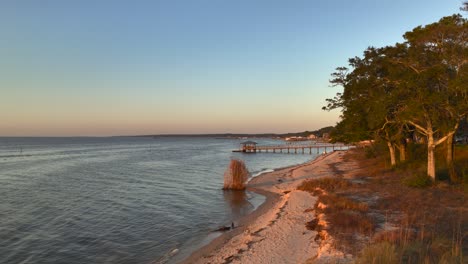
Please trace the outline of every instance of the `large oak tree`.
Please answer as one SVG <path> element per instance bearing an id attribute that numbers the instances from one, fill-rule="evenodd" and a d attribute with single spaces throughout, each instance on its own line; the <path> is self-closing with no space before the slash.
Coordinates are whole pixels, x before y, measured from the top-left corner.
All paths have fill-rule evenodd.
<path id="1" fill-rule="evenodd" d="M 341 66 L 333 75 L 332 84 L 343 86 L 344 91 L 332 99 L 327 99 L 328 104 L 324 109 L 342 108 L 342 119 L 337 128 L 342 129 L 343 135 L 357 135 L 364 137 L 374 133 L 387 142 L 392 165 L 396 165 L 395 147 L 400 150 L 400 159 L 405 160 L 405 139 L 410 127 L 415 129 L 426 138 L 427 150 L 427 174 L 435 180 L 435 166 L 434 151 L 436 146 L 446 142 L 447 150 L 447 163 L 451 168 L 453 157 L 453 137 L 460 121 L 468 115 L 468 84 L 467 80 L 468 44 L 468 23 L 460 14 L 442 18 L 439 22 L 424 26 L 419 26 L 404 35 L 407 42 L 384 48 L 368 48 L 364 53 L 363 58 L 356 57 L 349 60 L 350 70 Z"/>

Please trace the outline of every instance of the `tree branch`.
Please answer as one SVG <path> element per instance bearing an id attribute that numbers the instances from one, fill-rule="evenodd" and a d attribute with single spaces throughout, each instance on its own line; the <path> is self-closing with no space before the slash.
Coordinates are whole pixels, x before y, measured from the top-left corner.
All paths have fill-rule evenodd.
<path id="1" fill-rule="evenodd" d="M 398 60 L 396 62 L 399 64 L 401 64 L 411 69 L 418 74 L 422 73 L 422 72 L 426 71 L 425 69 L 421 70 L 419 70 L 413 66 L 409 64 L 402 62 Z"/>
<path id="2" fill-rule="evenodd" d="M 435 144 L 436 146 L 442 143 L 449 137 L 453 136 L 457 130 L 459 125 L 459 123 L 457 123 L 452 131 L 447 134 L 447 135 L 442 138 L 441 138 L 435 142 Z"/>
<path id="3" fill-rule="evenodd" d="M 410 124 L 416 127 L 422 134 L 426 135 L 428 134 L 428 130 L 412 121 L 406 121 Z"/>

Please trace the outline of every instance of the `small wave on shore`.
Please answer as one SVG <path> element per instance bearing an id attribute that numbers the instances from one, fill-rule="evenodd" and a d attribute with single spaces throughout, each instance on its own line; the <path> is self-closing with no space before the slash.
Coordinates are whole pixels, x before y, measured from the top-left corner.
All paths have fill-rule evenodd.
<path id="1" fill-rule="evenodd" d="M 269 173 L 274 171 L 274 169 L 263 169 L 260 171 L 252 174 L 247 181 L 247 183 L 251 181 L 254 178 L 266 173 Z"/>
<path id="2" fill-rule="evenodd" d="M 153 264 L 164 264 L 166 263 L 181 250 L 177 249 L 179 248 L 174 248 L 168 252 L 159 259 L 154 262 Z"/>

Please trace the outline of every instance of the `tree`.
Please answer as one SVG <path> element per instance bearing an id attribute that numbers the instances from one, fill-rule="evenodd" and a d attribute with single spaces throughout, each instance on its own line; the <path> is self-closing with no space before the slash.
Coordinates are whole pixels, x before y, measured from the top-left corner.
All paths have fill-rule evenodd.
<path id="1" fill-rule="evenodd" d="M 468 56 L 468 25 L 466 20 L 459 15 L 442 18 L 439 22 L 416 28 L 404 35 L 408 49 L 408 55 L 395 61 L 407 68 L 408 72 L 402 81 L 406 87 L 404 98 L 412 98 L 406 104 L 406 121 L 414 127 L 427 138 L 428 158 L 428 176 L 435 180 L 435 166 L 434 151 L 436 146 L 445 142 L 447 143 L 447 152 L 446 159 L 449 168 L 453 168 L 453 137 L 461 120 L 468 112 L 468 88 L 466 80 Z"/>
<path id="2" fill-rule="evenodd" d="M 464 5 L 459 9 L 463 11 L 468 11 L 468 1 L 466 1 L 462 4 Z"/>
<path id="3" fill-rule="evenodd" d="M 453 137 L 461 120 L 468 115 L 468 23 L 459 14 L 443 18 L 438 22 L 424 26 L 419 26 L 404 35 L 406 42 L 383 48 L 367 48 L 362 58 L 356 57 L 348 60 L 351 70 L 345 67 L 338 67 L 330 82 L 335 86 L 339 85 L 344 88 L 343 93 L 338 93 L 333 99 L 327 99 L 327 105 L 323 109 L 328 110 L 342 107 L 342 120 L 337 126 L 337 130 L 344 130 L 343 135 L 348 139 L 356 139 L 373 134 L 386 141 L 389 151 L 392 165 L 396 165 L 395 148 L 400 149 L 400 160 L 404 161 L 406 157 L 406 134 L 411 132 L 409 128 L 413 128 L 427 138 L 427 174 L 435 181 L 435 166 L 434 151 L 437 146 L 445 142 L 447 147 L 446 161 L 450 169 L 453 165 Z"/>
<path id="4" fill-rule="evenodd" d="M 397 93 L 392 92 L 397 88 L 397 82 L 392 81 L 390 77 L 396 71 L 391 68 L 401 67 L 390 62 L 389 57 L 394 56 L 399 51 L 394 47 L 376 48 L 370 47 L 364 53 L 362 58 L 357 57 L 349 59 L 349 64 L 353 70 L 349 72 L 348 68 L 343 67 L 337 68 L 336 72 L 331 75 L 335 78 L 330 81 L 334 85 L 341 85 L 344 89 L 343 93 L 339 93 L 332 99 L 327 99 L 328 105 L 323 109 L 328 110 L 340 107 L 342 108 L 342 120 L 336 128 L 346 131 L 339 131 L 348 140 L 357 140 L 368 139 L 371 137 L 378 137 L 386 142 L 389 152 L 391 164 L 396 166 L 396 147 L 400 152 L 400 161 L 406 160 L 406 142 L 404 137 L 405 133 L 404 123 L 398 119 L 398 112 L 400 107 L 399 98 L 393 96 Z"/>

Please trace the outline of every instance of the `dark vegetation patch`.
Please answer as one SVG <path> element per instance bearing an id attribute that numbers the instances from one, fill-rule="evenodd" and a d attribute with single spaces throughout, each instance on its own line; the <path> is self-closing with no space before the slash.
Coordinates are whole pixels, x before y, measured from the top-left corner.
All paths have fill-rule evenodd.
<path id="1" fill-rule="evenodd" d="M 306 228 L 309 230 L 316 230 L 318 223 L 318 218 L 314 218 L 313 220 L 306 223 Z"/>
<path id="2" fill-rule="evenodd" d="M 424 157 L 418 152 L 425 152 L 420 146 L 411 146 L 408 151 L 412 160 L 392 169 L 386 157 L 386 152 L 378 150 L 378 146 L 372 150 L 356 149 L 348 152 L 344 157 L 344 163 L 358 160 L 359 166 L 351 180 L 341 177 L 317 179 L 306 181 L 299 187 L 300 190 L 309 191 L 318 197 L 316 207 L 315 218 L 306 223 L 306 227 L 319 233 L 318 239 L 327 239 L 321 232 L 325 229 L 335 239 L 335 247 L 357 257 L 357 263 L 366 263 L 370 260 L 380 260 L 374 263 L 468 263 L 468 257 L 468 151 L 467 147 L 456 147 L 455 167 L 459 176 L 458 180 L 448 177 L 440 177 L 444 172 L 443 150 L 436 152 L 438 165 L 438 182 L 428 182 L 421 175 L 425 175 Z M 324 213 L 328 226 L 322 227 L 316 217 Z M 368 155 L 369 151 L 376 155 Z"/>
<path id="3" fill-rule="evenodd" d="M 306 181 L 303 182 L 298 188 L 299 190 L 310 191 L 315 191 L 316 187 L 322 189 L 326 191 L 333 191 L 337 189 L 341 189 L 346 188 L 352 185 L 352 183 L 348 181 L 342 179 L 340 178 L 331 177 L 327 178 L 323 178 Z"/>

